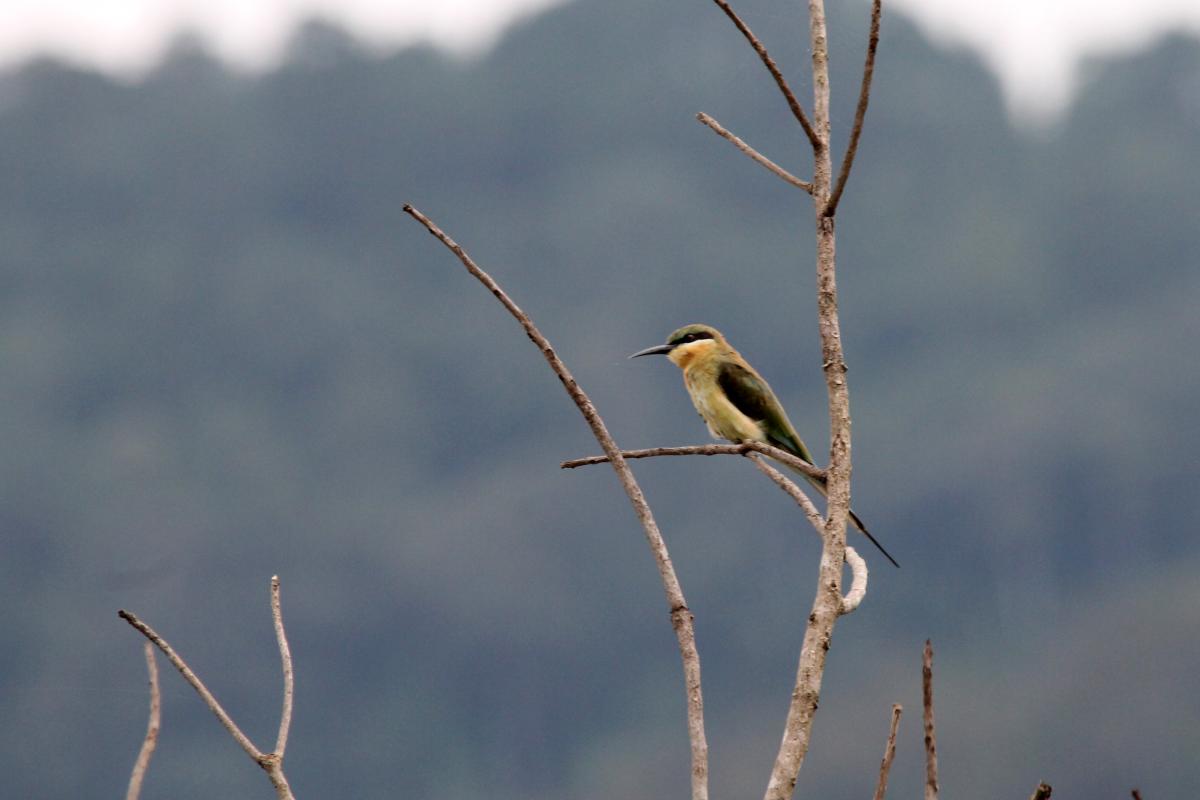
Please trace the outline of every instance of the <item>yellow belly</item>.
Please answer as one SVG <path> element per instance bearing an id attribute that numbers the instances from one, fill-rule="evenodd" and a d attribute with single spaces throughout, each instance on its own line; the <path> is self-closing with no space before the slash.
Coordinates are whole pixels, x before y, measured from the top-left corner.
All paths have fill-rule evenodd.
<path id="1" fill-rule="evenodd" d="M 704 374 L 695 374 L 685 371 L 685 383 L 694 405 L 714 438 L 721 438 L 734 442 L 766 440 L 760 425 L 737 409 L 727 398 L 714 381 Z"/>

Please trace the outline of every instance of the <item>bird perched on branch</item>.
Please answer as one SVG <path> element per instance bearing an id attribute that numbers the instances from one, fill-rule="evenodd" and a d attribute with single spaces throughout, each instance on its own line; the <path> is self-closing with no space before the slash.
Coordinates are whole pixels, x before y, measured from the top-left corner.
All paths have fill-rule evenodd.
<path id="1" fill-rule="evenodd" d="M 682 327 L 671 333 L 665 343 L 634 353 L 630 358 L 656 354 L 666 355 L 683 373 L 685 385 L 696 409 L 715 438 L 723 438 L 735 443 L 753 441 L 775 446 L 811 464 L 815 462 L 769 385 L 727 341 L 719 331 L 707 325 L 694 324 Z M 848 515 L 854 526 L 866 536 L 894 566 L 900 566 L 869 532 L 852 509 Z M 788 467 L 801 475 L 824 497 L 827 493 L 825 481 Z"/>

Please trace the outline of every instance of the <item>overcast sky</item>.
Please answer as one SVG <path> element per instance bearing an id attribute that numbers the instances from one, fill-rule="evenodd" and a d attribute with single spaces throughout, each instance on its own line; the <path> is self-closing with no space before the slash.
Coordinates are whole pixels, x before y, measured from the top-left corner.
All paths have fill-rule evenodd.
<path id="1" fill-rule="evenodd" d="M 383 48 L 427 38 L 465 52 L 485 47 L 511 20 L 568 0 L 239 0 L 0 0 L 0 68 L 44 51 L 132 76 L 152 65 L 171 36 L 183 26 L 208 36 L 215 50 L 233 62 L 249 68 L 269 67 L 296 21 L 316 13 L 338 21 Z M 889 7 L 913 15 L 924 30 L 938 40 L 971 45 L 1000 74 L 1018 111 L 1038 111 L 1054 108 L 1069 94 L 1075 65 L 1081 56 L 1133 49 L 1170 30 L 1188 30 L 1200 36 L 1200 0 L 1002 0 L 889 0 Z"/>

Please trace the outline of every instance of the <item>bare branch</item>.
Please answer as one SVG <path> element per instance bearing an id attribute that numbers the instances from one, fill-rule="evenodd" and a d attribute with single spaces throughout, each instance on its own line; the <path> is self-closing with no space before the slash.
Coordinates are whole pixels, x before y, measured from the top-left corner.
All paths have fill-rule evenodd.
<path id="1" fill-rule="evenodd" d="M 890 728 L 884 755 L 881 764 L 879 777 L 873 800 L 884 800 L 887 788 L 888 778 L 894 757 L 898 724 L 902 711 L 902 707 L 895 703 L 892 707 Z"/>
<path id="2" fill-rule="evenodd" d="M 825 150 L 827 138 L 821 138 L 810 123 L 800 104 L 778 67 L 761 42 L 725 0 L 714 0 L 744 36 L 759 56 L 784 96 L 792 112 L 807 136 L 815 152 Z"/>
<path id="3" fill-rule="evenodd" d="M 817 588 L 802 645 L 784 731 L 765 794 L 766 800 L 789 800 L 794 794 L 798 774 L 808 750 L 821 689 L 824 667 L 836 620 L 842 614 L 843 600 L 841 586 L 846 546 L 846 524 L 850 506 L 851 430 L 846 370 L 838 316 L 835 259 L 835 234 L 833 218 L 822 216 L 830 196 L 832 165 L 828 147 L 816 144 L 829 142 L 829 80 L 826 24 L 823 0 L 808 0 L 814 103 L 810 139 L 814 144 L 813 197 L 817 228 L 817 309 L 830 421 L 830 457 L 827 469 L 827 505 Z"/>
<path id="4" fill-rule="evenodd" d="M 144 655 L 149 676 L 150 706 L 147 730 L 132 772 L 125 800 L 138 800 L 149 764 L 156 747 L 160 729 L 161 713 L 161 696 L 159 687 L 157 666 L 152 645 L 148 640 L 144 645 Z"/>
<path id="5" fill-rule="evenodd" d="M 854 122 L 850 136 L 835 185 L 822 213 L 826 217 L 834 216 L 845 187 L 856 153 L 867 109 L 873 75 L 875 58 L 879 39 L 881 12 L 881 0 L 873 0 L 868 45 Z"/>
<path id="6" fill-rule="evenodd" d="M 764 156 L 740 138 L 720 125 L 714 118 L 703 112 L 697 113 L 697 119 L 720 136 L 730 142 L 747 156 L 767 169 L 788 183 L 811 194 L 812 190 L 812 184 L 793 175 Z"/>
<path id="7" fill-rule="evenodd" d="M 794 794 L 797 777 L 810 743 L 813 720 L 818 704 L 826 654 L 830 645 L 832 628 L 841 612 L 842 600 L 840 590 L 842 559 L 833 557 L 837 549 L 829 542 L 827 521 L 825 542 L 820 561 L 817 595 L 805 629 L 795 681 L 779 751 L 774 762 L 764 797 L 768 800 L 789 800 Z M 844 551 L 844 524 L 841 545 Z"/>
<path id="8" fill-rule="evenodd" d="M 1029 800 L 1050 800 L 1052 793 L 1052 787 L 1042 781 L 1037 787 Z M 1141 800 L 1135 789 L 1134 796 L 1134 800 Z"/>
<path id="9" fill-rule="evenodd" d="M 285 746 L 292 713 L 292 688 L 291 657 L 283 631 L 281 613 L 279 607 L 279 580 L 275 575 L 271 582 L 271 596 L 272 612 L 284 667 L 284 705 L 276 753 L 262 753 L 241 730 L 199 678 L 163 638 L 131 612 L 120 610 L 118 615 L 136 629 L 160 650 L 193 688 L 243 750 L 266 772 L 279 800 L 295 800 L 283 770 L 283 750 Z"/>
<path id="10" fill-rule="evenodd" d="M 274 755 L 281 761 L 284 756 L 292 718 L 294 691 L 294 679 L 292 659 L 282 620 L 279 576 L 272 576 L 270 585 L 272 617 L 281 659 L 284 683 L 284 689 L 280 724 L 274 751 Z"/>
<path id="11" fill-rule="evenodd" d="M 932 677 L 932 664 L 933 652 L 930 640 L 926 640 L 923 657 L 923 689 L 925 760 L 926 766 L 925 800 L 937 800 L 940 790 L 939 786 L 936 747 L 936 737 L 934 721 Z M 1047 791 L 1051 787 L 1046 786 Z"/>
<path id="12" fill-rule="evenodd" d="M 490 291 L 519 323 L 540 351 L 582 414 L 616 473 L 642 526 L 660 573 L 680 651 L 684 670 L 692 764 L 692 800 L 708 800 L 708 752 L 704 726 L 699 654 L 696 647 L 692 615 L 687 605 L 664 540 L 642 491 L 623 456 L 593 404 L 544 336 L 531 320 L 500 287 L 493 278 L 476 265 L 464 250 L 427 217 L 409 204 L 403 210 L 419 222 L 457 257 L 467 270 Z"/>
<path id="13" fill-rule="evenodd" d="M 811 500 L 797 485 L 773 467 L 754 455 L 747 455 L 754 465 L 786 493 L 798 504 L 814 527 L 819 537 L 823 535 L 824 525 L 824 520 L 819 511 Z"/>
<path id="14" fill-rule="evenodd" d="M 193 688 L 234 739 L 251 758 L 261 764 L 264 756 L 240 729 L 199 678 L 163 638 L 134 614 L 123 609 L 118 611 L 118 615 L 136 629 L 160 650 Z"/>
<path id="15" fill-rule="evenodd" d="M 673 447 L 663 447 L 620 451 L 624 459 L 633 459 L 663 456 L 712 455 L 745 455 L 751 452 L 761 453 L 818 481 L 825 481 L 825 471 L 781 449 L 758 442 L 745 442 L 738 444 L 719 444 Z M 581 458 L 565 461 L 560 464 L 561 468 L 568 469 L 609 462 L 609 457 L 605 455 Z"/>
<path id="16" fill-rule="evenodd" d="M 845 549 L 845 561 L 850 566 L 852 574 L 852 582 L 850 591 L 842 598 L 840 614 L 844 615 L 856 610 L 864 598 L 867 590 L 868 571 L 866 563 L 853 547 L 847 545 Z"/>

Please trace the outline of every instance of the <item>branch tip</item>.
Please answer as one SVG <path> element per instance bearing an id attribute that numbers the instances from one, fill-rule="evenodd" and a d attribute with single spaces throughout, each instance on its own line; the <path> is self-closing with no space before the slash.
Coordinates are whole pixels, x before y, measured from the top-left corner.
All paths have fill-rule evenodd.
<path id="1" fill-rule="evenodd" d="M 755 36 L 748 26 L 732 8 L 726 0 L 714 0 L 715 4 L 720 8 L 743 35 L 758 55 L 783 95 L 790 109 L 807 136 L 815 152 L 822 152 L 826 145 L 813 127 L 803 109 L 774 60 L 769 54 L 762 42 Z"/>
<path id="2" fill-rule="evenodd" d="M 831 218 L 835 215 L 856 155 L 867 109 L 873 76 L 876 53 L 879 40 L 882 8 L 882 0 L 873 0 L 867 50 L 853 126 L 835 185 L 827 202 L 822 211 L 822 216 Z"/>
<path id="3" fill-rule="evenodd" d="M 898 704 L 893 704 L 891 712 L 891 719 L 888 738 L 885 748 L 885 752 L 881 762 L 879 778 L 873 800 L 884 800 L 888 783 L 888 779 L 895 754 L 896 739 L 899 721 L 902 713 L 902 706 Z"/>
<path id="4" fill-rule="evenodd" d="M 933 651 L 930 639 L 926 639 L 923 655 L 922 682 L 923 690 L 925 761 L 926 771 L 925 800 L 937 800 L 940 791 L 936 747 L 936 735 L 934 719 L 932 677 L 933 679 Z"/>
<path id="5" fill-rule="evenodd" d="M 444 244 L 473 276 L 493 294 L 517 321 L 548 363 L 581 413 L 617 475 L 642 526 L 662 580 L 669 608 L 686 607 L 682 591 L 663 538 L 643 493 L 632 472 L 595 407 L 546 338 L 526 313 L 520 309 L 492 277 L 478 266 L 464 250 L 430 220 L 407 204 L 404 210 Z M 672 614 L 683 666 L 692 766 L 692 800 L 708 800 L 708 751 L 703 718 L 703 704 L 699 656 L 690 614 Z"/>
<path id="6" fill-rule="evenodd" d="M 786 182 L 811 194 L 813 190 L 812 184 L 797 177 L 770 160 L 740 138 L 720 125 L 713 117 L 701 111 L 696 117 L 700 122 L 731 143 L 747 156 Z"/>

